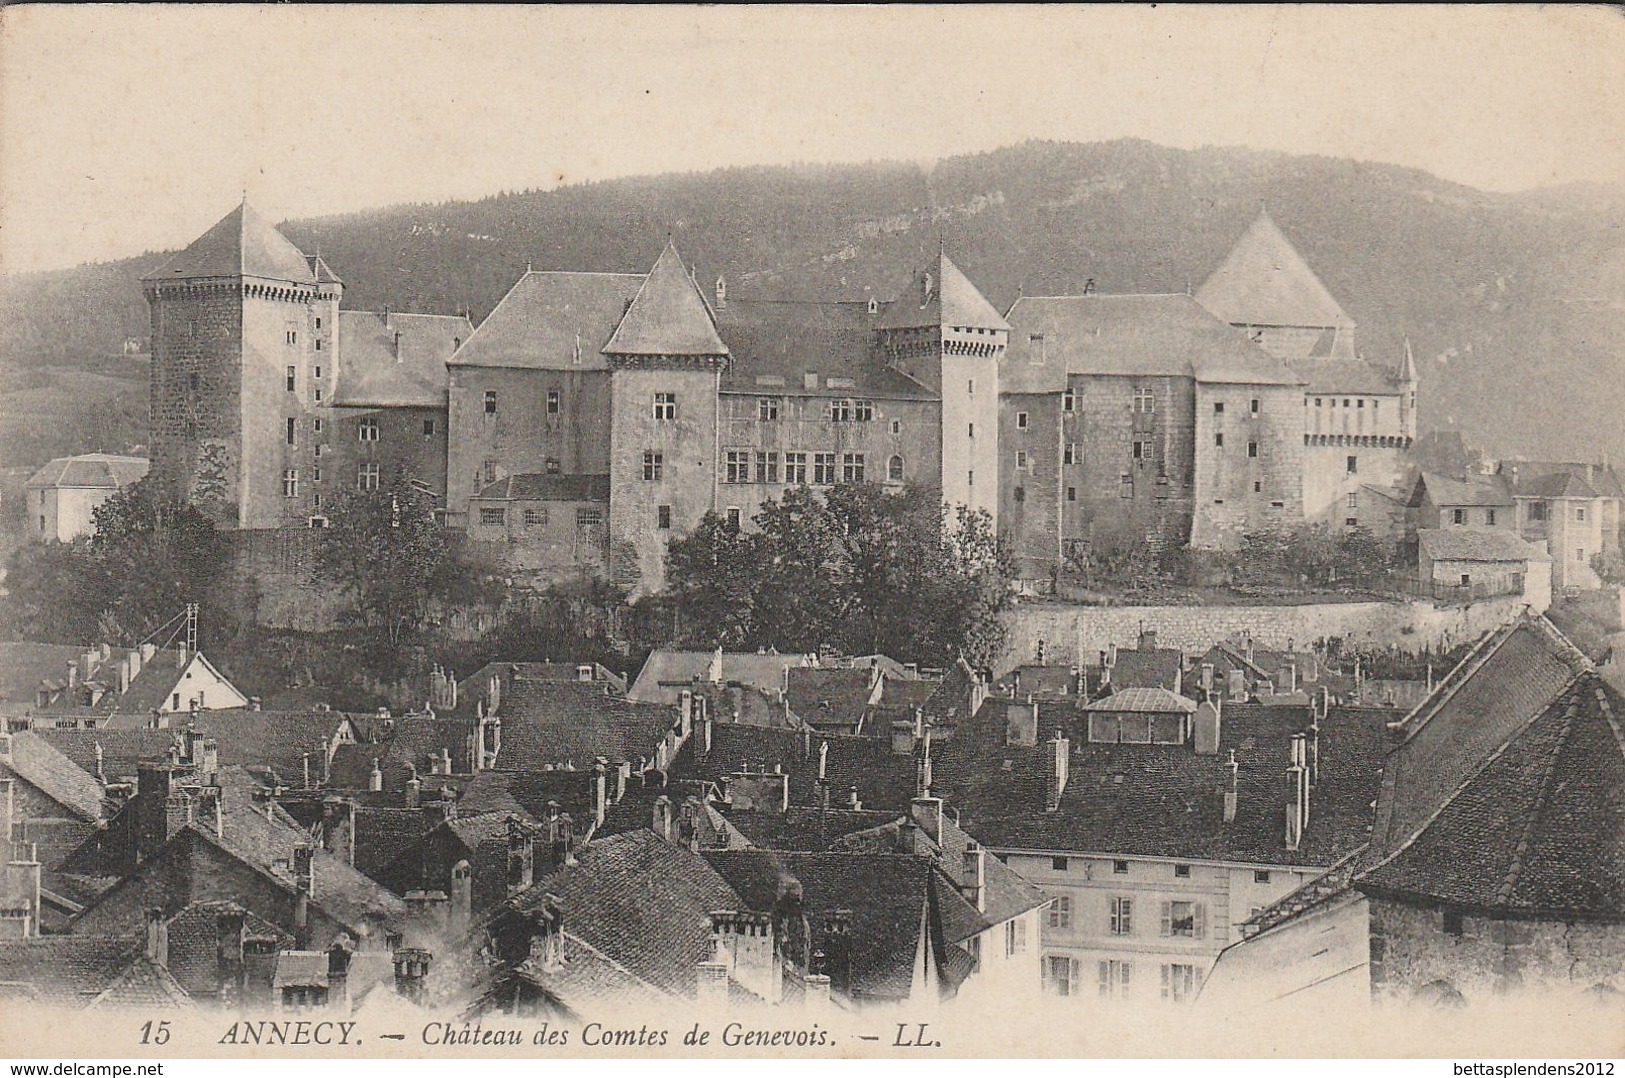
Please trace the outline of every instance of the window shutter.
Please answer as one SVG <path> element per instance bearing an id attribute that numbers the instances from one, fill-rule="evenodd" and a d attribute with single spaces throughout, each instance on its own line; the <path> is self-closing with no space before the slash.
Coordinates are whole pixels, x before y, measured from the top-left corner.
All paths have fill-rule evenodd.
<path id="1" fill-rule="evenodd" d="M 1164 937 L 1168 937 L 1172 935 L 1171 916 L 1171 902 L 1164 900 L 1161 904 L 1161 923 L 1160 934 Z"/>
<path id="2" fill-rule="evenodd" d="M 1026 945 L 1027 929 L 1027 924 L 1024 918 L 1015 922 L 1017 928 L 1016 937 L 1016 953 L 1024 953 Z"/>
<path id="3" fill-rule="evenodd" d="M 1169 998 L 1171 989 L 1171 966 L 1163 963 L 1160 967 L 1160 978 L 1161 996 L 1165 999 Z"/>
<path id="4" fill-rule="evenodd" d="M 1194 906 L 1194 934 L 1195 938 L 1200 939 L 1205 938 L 1205 904 L 1197 902 Z"/>
<path id="5" fill-rule="evenodd" d="M 1120 990 L 1122 994 L 1126 996 L 1129 992 L 1132 969 L 1132 963 L 1126 961 L 1121 963 L 1120 972 Z"/>

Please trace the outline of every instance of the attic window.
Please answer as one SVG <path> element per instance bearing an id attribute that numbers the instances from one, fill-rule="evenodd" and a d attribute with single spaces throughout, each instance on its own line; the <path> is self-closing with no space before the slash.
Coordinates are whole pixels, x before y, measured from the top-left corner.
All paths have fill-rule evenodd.
<path id="1" fill-rule="evenodd" d="M 1129 861 L 1125 860 L 1113 860 L 1113 874 L 1129 874 Z"/>
<path id="2" fill-rule="evenodd" d="M 1191 866 L 1187 864 L 1176 864 L 1174 867 L 1174 874 L 1176 878 L 1189 878 L 1191 874 Z"/>

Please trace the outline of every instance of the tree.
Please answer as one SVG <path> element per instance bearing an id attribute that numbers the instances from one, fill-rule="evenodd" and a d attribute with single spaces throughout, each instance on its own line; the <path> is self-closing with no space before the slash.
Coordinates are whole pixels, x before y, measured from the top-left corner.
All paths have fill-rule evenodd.
<path id="1" fill-rule="evenodd" d="M 437 580 L 448 553 L 448 542 L 441 527 L 434 521 L 432 499 L 400 473 L 386 489 L 343 494 L 333 504 L 317 558 L 319 572 L 333 584 L 348 592 L 355 602 L 349 618 L 367 627 L 384 630 L 391 644 L 399 644 L 404 635 L 421 627 L 429 610 L 432 583 Z"/>

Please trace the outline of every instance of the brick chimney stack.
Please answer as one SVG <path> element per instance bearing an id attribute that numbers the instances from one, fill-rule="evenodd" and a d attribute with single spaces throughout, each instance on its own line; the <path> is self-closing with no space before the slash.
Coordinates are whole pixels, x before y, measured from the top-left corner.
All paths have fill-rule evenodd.
<path id="1" fill-rule="evenodd" d="M 1236 817 L 1238 796 L 1238 776 L 1239 766 L 1236 760 L 1235 752 L 1232 748 L 1229 752 L 1229 758 L 1225 766 L 1228 773 L 1228 784 L 1223 795 L 1223 819 L 1225 823 L 1233 823 Z"/>
<path id="2" fill-rule="evenodd" d="M 975 841 L 969 841 L 966 846 L 963 855 L 963 872 L 964 882 L 960 885 L 965 898 L 981 912 L 986 910 L 985 886 L 986 858 L 985 850 Z"/>

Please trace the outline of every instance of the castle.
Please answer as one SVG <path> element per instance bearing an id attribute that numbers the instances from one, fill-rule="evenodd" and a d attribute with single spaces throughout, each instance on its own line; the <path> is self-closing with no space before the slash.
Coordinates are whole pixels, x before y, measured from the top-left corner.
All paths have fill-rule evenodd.
<path id="1" fill-rule="evenodd" d="M 1352 322 L 1265 214 L 1195 295 L 1022 297 L 1002 316 L 943 251 L 889 302 L 785 302 L 729 297 L 724 279 L 704 290 L 670 243 L 646 275 L 527 270 L 477 329 L 464 317 L 340 310 L 344 284 L 319 256 L 306 256 L 245 203 L 143 282 L 152 317 L 152 477 L 233 529 L 322 527 L 335 490 L 374 490 L 404 473 L 435 498 L 446 524 L 500 551 L 513 572 L 538 581 L 602 575 L 640 592 L 663 586 L 666 539 L 688 533 L 709 510 L 741 523 L 791 486 L 863 482 L 931 488 L 946 504 L 985 511 L 1009 541 L 1024 575 L 1039 576 L 1112 537 L 1156 545 L 1226 546 L 1247 530 L 1308 520 L 1349 528 L 1365 488 L 1396 490 L 1415 429 L 1415 366 L 1388 372 L 1357 355 Z"/>

